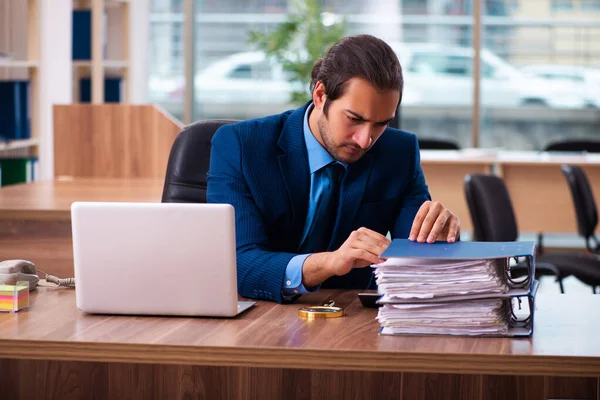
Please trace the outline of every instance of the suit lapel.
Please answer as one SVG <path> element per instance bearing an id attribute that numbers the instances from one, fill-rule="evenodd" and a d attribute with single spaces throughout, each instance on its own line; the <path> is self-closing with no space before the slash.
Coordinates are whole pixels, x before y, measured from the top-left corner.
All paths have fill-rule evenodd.
<path id="1" fill-rule="evenodd" d="M 307 104 L 291 113 L 284 125 L 281 135 L 278 141 L 278 145 L 282 152 L 278 159 L 281 172 L 291 204 L 292 212 L 292 235 L 298 244 L 301 239 L 308 210 L 308 206 L 310 185 L 310 171 L 308 163 L 308 157 L 303 134 L 303 119 Z"/>
<path id="2" fill-rule="evenodd" d="M 336 222 L 332 239 L 330 243 L 330 248 L 335 248 L 346 240 L 350 232 L 351 228 L 365 191 L 366 187 L 373 165 L 373 158 L 371 153 L 366 153 L 359 161 L 354 164 L 350 165 L 347 173 L 342 183 L 340 198 Z"/>

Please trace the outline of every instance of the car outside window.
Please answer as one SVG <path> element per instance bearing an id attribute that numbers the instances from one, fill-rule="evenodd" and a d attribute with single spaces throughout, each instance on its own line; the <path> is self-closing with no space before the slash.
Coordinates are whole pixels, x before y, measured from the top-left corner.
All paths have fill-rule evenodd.
<path id="1" fill-rule="evenodd" d="M 423 74 L 443 74 L 457 76 L 469 76 L 471 68 L 471 58 L 465 56 L 449 55 L 429 53 L 418 53 L 413 55 L 409 69 L 409 71 Z"/>
<path id="2" fill-rule="evenodd" d="M 243 79 L 266 80 L 273 80 L 272 68 L 267 62 L 251 63 L 241 64 L 236 67 L 228 74 L 228 78 L 235 79 Z"/>

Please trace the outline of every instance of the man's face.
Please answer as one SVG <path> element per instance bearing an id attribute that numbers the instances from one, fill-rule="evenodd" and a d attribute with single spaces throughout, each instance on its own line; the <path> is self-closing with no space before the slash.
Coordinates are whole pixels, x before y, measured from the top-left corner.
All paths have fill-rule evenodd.
<path id="1" fill-rule="evenodd" d="M 395 115 L 400 95 L 398 90 L 379 91 L 364 80 L 359 78 L 353 78 L 347 82 L 345 94 L 334 101 L 330 101 L 327 117 L 323 112 L 324 101 L 318 101 L 327 96 L 322 95 L 315 103 L 315 107 L 320 109 L 321 113 L 318 119 L 318 129 L 321 137 L 320 141 L 327 151 L 337 160 L 349 164 L 355 162 L 361 158 L 379 138 Z"/>

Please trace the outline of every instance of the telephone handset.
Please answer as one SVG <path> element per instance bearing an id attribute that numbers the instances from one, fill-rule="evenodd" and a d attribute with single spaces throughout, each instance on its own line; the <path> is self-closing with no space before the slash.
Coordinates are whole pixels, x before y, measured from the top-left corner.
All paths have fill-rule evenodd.
<path id="1" fill-rule="evenodd" d="M 25 260 L 9 260 L 0 262 L 0 284 L 16 285 L 18 281 L 29 281 L 29 291 L 34 290 L 37 286 L 39 279 L 36 267 L 32 262 Z"/>
<path id="2" fill-rule="evenodd" d="M 9 260 L 0 262 L 0 284 L 14 285 L 19 281 L 29 281 L 29 290 L 32 291 L 37 287 L 39 280 L 37 273 L 37 269 L 34 263 L 26 260 Z M 69 287 L 75 287 L 75 279 L 73 278 L 60 279 L 52 275 L 47 274 L 43 271 L 39 271 L 44 273 L 46 281 L 60 286 Z"/>

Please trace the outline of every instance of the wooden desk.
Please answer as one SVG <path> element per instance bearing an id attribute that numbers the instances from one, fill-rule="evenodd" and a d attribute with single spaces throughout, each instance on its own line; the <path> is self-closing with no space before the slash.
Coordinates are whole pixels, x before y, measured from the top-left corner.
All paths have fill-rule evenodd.
<path id="1" fill-rule="evenodd" d="M 79 178 L 72 180 L 42 181 L 27 184 L 7 186 L 0 189 L 0 260 L 15 259 L 26 259 L 34 262 L 40 269 L 60 277 L 73 277 L 73 263 L 70 216 L 70 205 L 76 201 L 120 201 L 159 202 L 162 194 L 163 180 L 153 179 L 111 179 Z"/>
<path id="2" fill-rule="evenodd" d="M 302 303 L 319 304 L 331 298 L 347 309 L 344 318 L 310 321 L 297 317 L 298 304 L 284 305 L 261 302 L 254 308 L 234 319 L 107 316 L 86 315 L 76 309 L 73 289 L 42 288 L 33 296 L 31 308 L 15 314 L 0 314 L 0 392 L 8 398 L 64 398 L 89 398 L 92 392 L 97 398 L 180 398 L 188 396 L 212 399 L 258 398 L 263 399 L 357 398 L 398 399 L 526 399 L 571 398 L 596 399 L 600 372 L 599 318 L 600 296 L 539 295 L 534 338 L 396 337 L 378 335 L 377 310 L 362 308 L 354 291 L 324 291 L 302 297 Z"/>

